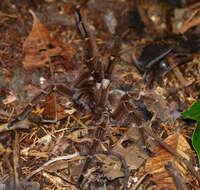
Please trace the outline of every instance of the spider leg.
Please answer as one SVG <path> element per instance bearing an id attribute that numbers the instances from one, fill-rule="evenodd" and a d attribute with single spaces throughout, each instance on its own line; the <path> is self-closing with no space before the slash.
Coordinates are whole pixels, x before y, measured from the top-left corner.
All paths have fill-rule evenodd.
<path id="1" fill-rule="evenodd" d="M 96 59 L 97 55 L 97 47 L 96 42 L 93 35 L 92 34 L 89 30 L 86 23 L 86 18 L 81 16 L 81 9 L 79 8 L 77 9 L 76 7 L 75 12 L 75 16 L 78 30 L 80 34 L 85 42 L 84 52 L 85 56 L 85 62 L 87 66 L 88 69 L 93 76 L 95 76 L 97 63 Z"/>
<path id="2" fill-rule="evenodd" d="M 146 84 L 147 82 L 147 88 L 150 89 L 152 88 L 152 86 L 154 71 L 152 70 L 147 70 L 143 75 L 143 80 Z"/>

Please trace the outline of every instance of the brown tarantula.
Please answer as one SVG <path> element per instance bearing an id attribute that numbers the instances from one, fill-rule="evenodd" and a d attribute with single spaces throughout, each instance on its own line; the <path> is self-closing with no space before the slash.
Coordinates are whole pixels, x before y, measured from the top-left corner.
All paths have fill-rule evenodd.
<path id="1" fill-rule="evenodd" d="M 38 95 L 25 107 L 24 111 L 8 124 L 8 127 L 12 127 L 14 123 L 24 120 L 29 114 L 34 106 L 39 103 L 40 99 L 44 96 L 48 96 L 51 92 L 56 90 L 59 94 L 59 92 L 67 96 L 73 101 L 75 106 L 79 109 L 87 111 L 92 112 L 95 117 L 101 113 L 105 111 L 106 106 L 105 106 L 107 99 L 109 89 L 111 85 L 111 79 L 110 81 L 111 76 L 114 66 L 118 59 L 118 53 L 120 48 L 120 44 L 121 38 L 118 36 L 116 36 L 111 55 L 109 57 L 107 64 L 101 62 L 97 60 L 96 55 L 94 55 L 93 49 L 94 43 L 88 33 L 85 25 L 81 15 L 81 9 L 84 5 L 80 5 L 75 8 L 76 23 L 78 30 L 83 39 L 85 43 L 84 53 L 85 55 L 85 62 L 86 68 L 80 73 L 75 82 L 72 82 L 73 86 L 69 88 L 64 82 L 50 81 L 39 95 Z M 84 4 L 88 1 L 84 1 L 83 0 Z"/>

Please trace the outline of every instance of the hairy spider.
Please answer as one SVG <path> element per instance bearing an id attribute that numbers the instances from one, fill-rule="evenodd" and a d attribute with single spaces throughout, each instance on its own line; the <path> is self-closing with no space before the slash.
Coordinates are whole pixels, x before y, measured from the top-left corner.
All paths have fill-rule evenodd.
<path id="1" fill-rule="evenodd" d="M 91 148 L 88 154 L 90 155 L 94 155 L 96 151 L 96 148 L 99 142 L 104 136 L 105 127 L 107 122 L 107 118 L 103 116 L 106 110 L 107 113 L 107 105 L 108 93 L 111 86 L 111 76 L 113 69 L 115 65 L 118 60 L 121 41 L 121 37 L 117 35 L 114 39 L 114 44 L 107 62 L 106 63 L 98 61 L 96 55 L 94 51 L 95 41 L 89 34 L 84 20 L 81 15 L 81 10 L 85 3 L 87 3 L 87 0 L 83 0 L 81 4 L 75 8 L 75 14 L 78 31 L 82 37 L 85 43 L 84 53 L 85 55 L 85 63 L 86 67 L 79 75 L 75 81 L 71 81 L 72 85 L 68 88 L 67 81 L 61 82 L 59 80 L 53 79 L 53 81 L 49 81 L 45 88 L 36 96 L 32 100 L 25 108 L 15 119 L 8 123 L 8 128 L 10 128 L 19 122 L 25 119 L 30 113 L 34 106 L 38 104 L 42 98 L 46 98 L 53 90 L 64 95 L 71 99 L 77 109 L 84 111 L 91 112 L 94 120 L 99 120 L 98 123 L 99 123 L 95 133 L 95 138 L 91 146 Z M 88 164 L 92 158 L 88 157 L 78 179 L 76 186 L 81 189 L 83 178 L 84 180 L 84 174 L 87 170 Z M 126 189 L 128 180 L 128 172 L 125 178 L 125 182 L 124 189 Z M 56 122 L 56 119 L 53 121 Z"/>
<path id="2" fill-rule="evenodd" d="M 120 44 L 121 38 L 118 36 L 115 37 L 113 48 L 110 55 L 109 59 L 107 63 L 103 63 L 98 60 L 96 55 L 94 51 L 96 43 L 94 39 L 90 36 L 89 36 L 85 22 L 81 15 L 81 10 L 87 1 L 82 1 L 82 4 L 81 4 L 75 8 L 75 15 L 77 27 L 78 31 L 82 37 L 85 44 L 84 50 L 85 58 L 85 63 L 86 67 L 79 75 L 76 80 L 71 82 L 73 84 L 72 87 L 68 87 L 64 81 L 64 83 L 55 81 L 50 81 L 42 91 L 34 98 L 32 100 L 25 108 L 13 121 L 9 122 L 8 127 L 12 127 L 14 123 L 25 119 L 29 114 L 34 106 L 39 103 L 40 99 L 49 95 L 52 91 L 56 91 L 61 93 L 65 95 L 72 100 L 74 104 L 78 109 L 87 111 L 93 113 L 94 117 L 105 111 L 108 94 L 109 89 L 111 85 L 111 80 L 110 80 L 113 69 L 118 59 L 118 53 L 120 48 Z"/>

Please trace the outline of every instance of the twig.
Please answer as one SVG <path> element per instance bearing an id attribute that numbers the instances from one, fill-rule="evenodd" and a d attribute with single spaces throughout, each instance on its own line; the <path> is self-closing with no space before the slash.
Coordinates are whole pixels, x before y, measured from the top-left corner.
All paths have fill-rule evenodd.
<path id="1" fill-rule="evenodd" d="M 51 174 L 53 173 L 47 172 L 46 171 L 42 173 L 43 177 L 45 177 L 49 182 L 53 183 L 56 187 L 56 189 L 64 189 L 62 188 L 69 186 L 64 183 L 67 183 L 74 186 L 75 185 L 71 182 L 58 175 L 55 173 Z"/>
<path id="2" fill-rule="evenodd" d="M 30 179 L 31 177 L 41 171 L 46 167 L 51 164 L 57 161 L 64 160 L 69 160 L 75 157 L 82 156 L 87 156 L 87 154 L 82 152 L 77 152 L 79 153 L 75 153 L 71 155 L 65 156 L 60 156 L 49 161 L 44 164 L 42 164 L 44 165 L 35 170 L 30 174 L 26 177 L 26 180 Z"/>
<path id="3" fill-rule="evenodd" d="M 178 190 L 188 190 L 188 189 L 185 183 L 184 184 L 184 180 L 183 180 L 181 175 L 177 168 L 173 163 L 169 161 L 165 166 L 165 168 L 172 177 L 174 181 L 175 185 L 177 189 Z"/>
<path id="4" fill-rule="evenodd" d="M 81 120 L 77 118 L 73 115 L 70 115 L 70 117 L 74 119 L 79 125 L 86 129 L 88 128 Z"/>
<path id="5" fill-rule="evenodd" d="M 178 67 L 176 66 L 175 61 L 174 59 L 170 57 L 169 60 L 172 65 L 173 69 L 173 71 L 175 75 L 181 84 L 181 86 L 187 86 L 188 81 L 184 78 Z"/>
<path id="6" fill-rule="evenodd" d="M 149 174 L 147 173 L 141 177 L 138 181 L 130 190 L 137 190 L 138 187 L 142 182 Z"/>
<path id="7" fill-rule="evenodd" d="M 15 183 L 16 189 L 20 190 L 21 188 L 21 186 L 19 180 L 19 175 L 18 173 L 20 169 L 19 164 L 19 135 L 17 131 L 13 132 L 15 133 L 15 138 L 13 144 L 13 167 L 15 179 Z"/>
<path id="8" fill-rule="evenodd" d="M 200 2 L 198 2 L 194 4 L 189 7 L 189 10 L 192 10 L 197 8 L 200 7 Z"/>
<path id="9" fill-rule="evenodd" d="M 184 33 L 189 30 L 189 29 L 194 27 L 200 24 L 200 17 L 194 19 L 190 22 L 185 24 L 181 27 L 179 31 L 181 32 L 179 33 Z"/>
<path id="10" fill-rule="evenodd" d="M 27 119 L 24 120 L 15 122 L 12 126 L 13 127 L 9 127 L 9 123 L 1 124 L 0 127 L 0 133 L 7 131 L 9 131 L 17 129 L 29 129 L 30 125 L 34 124 Z"/>
<path id="11" fill-rule="evenodd" d="M 4 165 L 8 168 L 9 172 L 9 187 L 10 189 L 14 189 L 14 183 L 15 185 L 14 181 L 15 181 L 14 175 L 14 171 L 11 163 L 9 157 L 10 159 L 11 149 L 9 148 L 7 148 L 5 153 L 3 155 L 3 161 Z"/>

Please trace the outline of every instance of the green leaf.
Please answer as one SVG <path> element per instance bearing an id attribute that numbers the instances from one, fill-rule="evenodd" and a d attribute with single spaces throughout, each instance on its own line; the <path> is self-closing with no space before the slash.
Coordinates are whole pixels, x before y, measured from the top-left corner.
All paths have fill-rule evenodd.
<path id="1" fill-rule="evenodd" d="M 193 104 L 192 105 L 192 106 L 187 110 L 181 114 L 184 119 L 187 119 L 200 120 L 200 100 L 198 100 Z"/>
<path id="2" fill-rule="evenodd" d="M 196 120 L 197 124 L 196 122 L 196 127 L 193 133 L 192 138 L 192 144 L 194 148 L 197 153 L 199 162 L 200 164 L 200 100 L 197 100 L 190 108 L 181 114 L 184 119 L 191 119 Z"/>
<path id="3" fill-rule="evenodd" d="M 193 133 L 192 140 L 192 144 L 194 148 L 197 153 L 199 162 L 200 160 L 200 122 L 198 119 L 197 122 L 196 127 Z"/>

